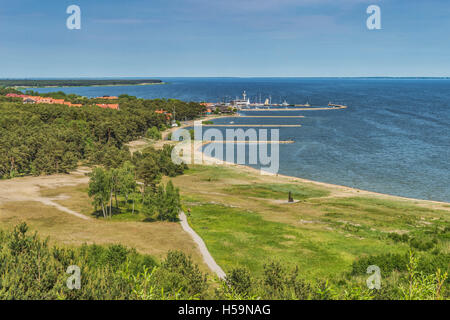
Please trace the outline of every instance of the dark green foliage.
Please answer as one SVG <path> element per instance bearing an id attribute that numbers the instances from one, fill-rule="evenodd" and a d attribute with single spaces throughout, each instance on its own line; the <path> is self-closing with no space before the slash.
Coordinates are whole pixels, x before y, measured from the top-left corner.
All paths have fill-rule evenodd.
<path id="1" fill-rule="evenodd" d="M 118 167 L 131 158 L 126 143 L 146 135 L 149 128 L 165 128 L 169 120 L 163 115 L 154 112 L 161 109 L 171 112 L 175 108 L 177 116 L 189 119 L 199 116 L 203 111 L 203 107 L 197 103 L 188 103 L 176 100 L 148 100 L 126 97 L 120 98 L 120 110 L 103 109 L 94 105 L 96 101 L 74 95 L 67 95 L 58 92 L 47 94 L 57 98 L 63 98 L 72 102 L 85 104 L 80 108 L 61 105 L 35 104 L 23 104 L 19 99 L 0 96 L 0 145 L 0 178 L 11 178 L 16 176 L 33 174 L 34 175 L 58 173 L 65 173 L 75 168 L 80 161 L 96 164 L 102 164 L 110 168 Z M 0 94 L 5 94 L 16 90 L 10 89 L 0 89 Z M 179 170 L 178 166 L 166 169 L 169 173 Z M 156 161 L 161 160 L 157 156 Z"/>
<path id="2" fill-rule="evenodd" d="M 437 269 L 441 269 L 444 272 L 449 271 L 450 267 L 450 253 L 440 253 L 436 255 L 428 255 L 422 254 L 419 259 L 417 269 L 419 272 L 423 272 L 427 274 L 434 273 Z"/>
<path id="3" fill-rule="evenodd" d="M 386 254 L 374 255 L 361 258 L 353 262 L 351 274 L 354 275 L 366 275 L 367 269 L 370 265 L 375 265 L 379 267 L 382 274 L 388 274 L 393 271 L 397 271 L 402 272 L 406 271 L 406 267 L 408 260 L 408 256 L 405 254 L 396 254 L 388 253 Z"/>
<path id="4" fill-rule="evenodd" d="M 190 257 L 179 251 L 170 251 L 164 261 L 159 265 L 152 257 L 140 254 L 119 244 L 106 246 L 92 245 L 84 245 L 79 248 L 50 247 L 47 240 L 40 240 L 37 234 L 30 234 L 26 224 L 20 224 L 10 232 L 0 231 L 0 299 L 180 299 L 205 299 L 209 298 L 230 299 L 399 299 L 448 299 L 449 286 L 446 280 L 449 263 L 449 255 L 442 255 L 430 260 L 431 254 L 419 258 L 413 253 L 406 257 L 406 266 L 392 268 L 394 276 L 382 272 L 381 290 L 369 290 L 366 285 L 367 274 L 355 275 L 348 274 L 343 277 L 336 277 L 330 281 L 316 279 L 309 281 L 300 278 L 298 268 L 291 270 L 278 261 L 270 262 L 265 265 L 262 277 L 256 279 L 246 268 L 238 268 L 231 270 L 214 297 L 206 277 L 192 261 Z M 66 284 L 70 274 L 66 273 L 67 267 L 77 265 L 81 271 L 81 289 L 71 291 Z M 402 255 L 385 255 L 381 257 L 365 258 L 368 263 L 384 263 L 388 258 L 403 259 Z"/>
<path id="5" fill-rule="evenodd" d="M 146 137 L 155 140 L 160 140 L 162 137 L 160 130 L 156 127 L 152 127 L 147 130 Z"/>
<path id="6" fill-rule="evenodd" d="M 9 93 L 20 94 L 22 94 L 22 92 L 13 88 L 9 88 L 5 87 L 0 84 L 0 95 L 5 95 Z M 9 100 L 4 100 L 7 101 L 11 101 L 10 98 L 4 98 Z"/>
<path id="7" fill-rule="evenodd" d="M 175 164 L 171 159 L 171 154 L 174 147 L 169 145 L 164 145 L 163 150 L 159 151 L 158 154 L 159 158 L 158 161 L 158 165 L 162 174 L 166 176 L 173 177 L 175 177 L 184 173 L 184 169 L 185 170 L 188 168 L 186 164 L 182 163 L 183 164 Z"/>
<path id="8" fill-rule="evenodd" d="M 414 248 L 422 251 L 426 251 L 431 249 L 434 248 L 437 243 L 437 241 L 436 239 L 428 240 L 424 239 L 412 238 L 410 241 L 410 246 Z"/>
<path id="9" fill-rule="evenodd" d="M 159 283 L 159 287 L 163 287 L 170 290 L 174 290 L 180 288 L 191 296 L 196 296 L 199 298 L 203 297 L 207 288 L 207 277 L 199 269 L 197 265 L 192 262 L 191 258 L 179 251 L 169 251 L 166 259 L 162 262 L 161 267 L 157 272 L 155 277 Z"/>
<path id="10" fill-rule="evenodd" d="M 119 270 L 125 263 L 128 260 L 131 266 L 130 270 L 133 275 L 143 270 L 144 267 L 151 268 L 157 266 L 157 262 L 151 256 L 138 254 L 134 249 L 129 249 L 119 244 L 117 245 L 104 246 L 94 245 L 83 245 L 80 249 L 80 254 L 91 268 L 95 268 L 108 267 L 115 271 Z"/>
<path id="11" fill-rule="evenodd" d="M 395 241 L 393 242 L 402 242 L 406 243 L 409 242 L 410 237 L 406 234 L 403 234 L 401 235 L 397 233 L 389 233 L 388 236 L 391 239 Z"/>
<path id="12" fill-rule="evenodd" d="M 150 256 L 139 254 L 134 250 L 118 245 L 103 246 L 93 245 L 84 245 L 79 248 L 68 248 L 50 247 L 47 240 L 42 241 L 36 234 L 30 235 L 26 224 L 20 224 L 11 232 L 0 231 L 0 300 L 9 299 L 42 299 L 46 300 L 69 299 L 131 299 L 190 298 L 203 296 L 207 287 L 205 275 L 200 272 L 197 265 L 192 263 L 191 259 L 180 252 L 171 252 L 161 266 Z M 68 267 L 74 265 L 81 269 L 81 289 L 70 290 L 66 284 L 71 274 L 66 273 Z M 153 270 L 152 275 L 148 274 L 147 270 Z"/>
<path id="13" fill-rule="evenodd" d="M 178 215 L 181 209 L 181 202 L 179 193 L 178 189 L 174 187 L 171 181 L 169 181 L 166 186 L 162 185 L 159 185 L 156 192 L 148 191 L 144 197 L 143 208 L 144 212 L 150 219 L 164 221 L 169 221 L 174 222 L 178 220 Z"/>
<path id="14" fill-rule="evenodd" d="M 413 248 L 423 251 L 428 251 L 432 249 L 438 244 L 438 240 L 435 238 L 430 239 L 426 236 L 422 234 L 419 236 L 410 236 L 406 234 L 401 235 L 396 233 L 390 233 L 389 232 L 388 237 L 396 242 L 400 242 L 407 243 Z M 439 235 L 439 233 L 436 229 L 435 233 Z"/>
<path id="15" fill-rule="evenodd" d="M 278 261 L 273 261 L 264 265 L 263 282 L 263 286 L 265 294 L 264 298 L 271 299 L 310 299 L 315 292 L 309 283 L 298 277 L 299 270 L 296 268 L 290 271 Z"/>
<path id="16" fill-rule="evenodd" d="M 80 255 L 78 250 L 70 249 L 59 249 L 49 247 L 47 240 L 41 241 L 36 234 L 30 236 L 24 223 L 15 228 L 12 233 L 0 233 L 0 242 L 2 246 L 0 253 L 0 276 L 2 280 L 0 284 L 0 299 L 118 299 L 127 298 L 129 294 L 126 289 L 126 283 L 107 266 L 91 270 Z M 66 281 L 69 276 L 66 272 L 69 265 L 76 265 L 80 267 L 82 273 L 81 284 L 81 290 L 69 290 L 66 285 Z"/>
<path id="17" fill-rule="evenodd" d="M 227 285 L 233 288 L 236 293 L 240 295 L 249 295 L 252 291 L 252 284 L 253 280 L 250 271 L 246 268 L 235 268 L 230 271 L 225 280 Z"/>
<path id="18" fill-rule="evenodd" d="M 400 272 L 407 272 L 406 268 L 408 261 L 408 254 L 396 254 L 388 253 L 386 254 L 374 255 L 363 257 L 353 262 L 352 267 L 351 275 L 366 275 L 367 268 L 371 265 L 376 265 L 380 268 L 382 275 L 388 275 L 395 271 Z M 445 271 L 449 269 L 450 263 L 450 254 L 445 253 L 437 255 L 421 254 L 417 270 L 428 274 L 434 272 L 438 269 Z"/>
<path id="19" fill-rule="evenodd" d="M 169 221 L 173 222 L 178 221 L 178 215 L 181 208 L 181 202 L 178 188 L 174 187 L 170 180 L 166 186 L 157 184 L 163 175 L 169 175 L 174 176 L 183 172 L 183 166 L 174 165 L 169 158 L 165 158 L 170 152 L 171 148 L 165 148 L 162 152 L 156 152 L 153 148 L 143 154 L 139 154 L 133 159 L 138 165 L 137 169 L 131 162 L 127 161 L 120 168 L 105 169 L 101 167 L 94 168 L 90 175 L 88 195 L 92 198 L 97 217 L 101 215 L 105 218 L 110 218 L 115 214 L 121 212 L 121 205 L 127 207 L 129 197 L 136 194 L 138 184 L 136 177 L 140 178 L 145 182 L 141 190 L 142 194 L 139 201 L 140 201 L 143 213 L 151 220 Z M 125 199 L 125 203 L 119 201 L 120 196 Z M 133 208 L 136 197 L 133 197 Z M 157 163 L 155 156 L 160 159 Z"/>
<path id="20" fill-rule="evenodd" d="M 151 187 L 154 192 L 156 190 L 156 186 L 159 182 L 162 176 L 174 177 L 182 174 L 187 167 L 186 164 L 175 164 L 170 157 L 174 146 L 165 145 L 162 150 L 156 150 L 151 147 L 146 149 L 142 152 L 136 152 L 133 156 L 132 160 L 136 168 L 137 177 L 144 183 L 145 187 Z"/>
<path id="21" fill-rule="evenodd" d="M 159 165 L 159 157 L 157 152 L 153 149 L 149 149 L 141 153 L 136 153 L 133 157 L 133 161 L 136 166 L 137 176 L 143 182 L 145 187 L 151 187 L 153 191 L 156 189 L 156 185 L 160 182 L 162 175 Z"/>

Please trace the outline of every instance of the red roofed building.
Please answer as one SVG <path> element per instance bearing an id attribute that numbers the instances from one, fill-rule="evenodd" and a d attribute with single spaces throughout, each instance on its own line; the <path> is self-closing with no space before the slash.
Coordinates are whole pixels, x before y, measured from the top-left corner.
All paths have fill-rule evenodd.
<path id="1" fill-rule="evenodd" d="M 162 110 L 157 110 L 154 112 L 158 114 L 162 114 L 166 115 L 166 119 L 169 120 L 170 120 L 171 116 L 172 118 L 172 113 L 168 113 L 168 112 L 161 109 Z"/>
<path id="2" fill-rule="evenodd" d="M 49 97 L 33 96 L 12 93 L 8 93 L 5 97 L 17 98 L 21 98 L 23 99 L 23 103 L 36 103 L 57 104 L 66 105 L 70 107 L 81 107 L 84 105 L 80 104 L 73 104 L 70 102 L 66 101 L 63 99 L 54 99 Z M 119 110 L 119 104 L 98 104 L 96 105 L 100 107 L 105 109 L 107 108 L 117 110 Z M 110 100 L 119 99 L 116 97 L 112 97 L 107 96 L 101 98 L 108 99 L 112 99 Z M 162 113 L 166 113 L 165 112 L 161 110 Z"/>

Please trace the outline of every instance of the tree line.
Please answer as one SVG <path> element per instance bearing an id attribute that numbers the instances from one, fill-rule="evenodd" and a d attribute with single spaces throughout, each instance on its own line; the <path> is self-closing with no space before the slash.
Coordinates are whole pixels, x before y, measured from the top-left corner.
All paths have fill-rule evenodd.
<path id="1" fill-rule="evenodd" d="M 13 89 L 0 88 L 0 178 L 11 178 L 24 175 L 37 175 L 59 173 L 66 173 L 75 168 L 81 163 L 92 164 L 100 164 L 110 167 L 118 167 L 131 158 L 126 143 L 144 136 L 148 133 L 149 128 L 155 128 L 160 131 L 170 126 L 170 120 L 163 114 L 154 113 L 161 109 L 171 112 L 175 109 L 176 114 L 187 119 L 198 117 L 204 111 L 204 107 L 197 103 L 174 100 L 146 100 L 124 95 L 120 99 L 120 110 L 110 110 L 90 105 L 79 108 L 70 108 L 64 105 L 32 104 L 24 104 L 16 98 L 6 98 L 4 94 L 18 92 Z M 84 98 L 72 95 L 70 99 L 82 101 Z M 170 167 L 170 163 L 161 165 Z M 150 131 L 153 137 L 156 132 Z"/>
<path id="2" fill-rule="evenodd" d="M 158 151 L 150 147 L 142 152 L 134 153 L 130 160 L 126 160 L 120 167 L 95 167 L 90 175 L 88 194 L 92 198 L 95 211 L 99 210 L 104 218 L 111 218 L 114 214 L 124 212 L 131 209 L 131 214 L 135 213 L 136 203 L 148 219 L 164 221 L 177 221 L 181 205 L 179 190 L 175 188 L 170 180 L 165 185 L 160 183 L 162 176 L 173 177 L 183 173 L 186 168 L 185 164 L 176 165 L 170 159 L 173 146 L 166 145 L 162 150 Z"/>
<path id="3" fill-rule="evenodd" d="M 44 80 L 22 79 L 7 79 L 3 80 L 0 80 L 0 86 L 15 87 L 13 86 L 24 87 L 28 87 L 63 86 L 72 87 L 79 86 L 110 85 L 129 85 L 152 84 L 159 84 L 163 83 L 162 80 L 154 79 L 141 79 L 137 80 L 129 79 L 107 79 L 91 80 L 87 79 L 81 80 L 67 79 L 59 80 Z"/>

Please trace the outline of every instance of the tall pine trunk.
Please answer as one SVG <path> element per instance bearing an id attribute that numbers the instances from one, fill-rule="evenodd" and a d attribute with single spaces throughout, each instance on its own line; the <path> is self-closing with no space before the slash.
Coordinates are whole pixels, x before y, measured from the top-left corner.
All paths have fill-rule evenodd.
<path id="1" fill-rule="evenodd" d="M 103 202 L 103 200 L 101 203 L 102 211 L 104 218 L 106 218 L 106 213 L 105 208 Z"/>
<path id="2" fill-rule="evenodd" d="M 112 188 L 110 192 L 109 207 L 109 216 L 111 219 L 112 215 L 112 195 L 113 197 Z"/>

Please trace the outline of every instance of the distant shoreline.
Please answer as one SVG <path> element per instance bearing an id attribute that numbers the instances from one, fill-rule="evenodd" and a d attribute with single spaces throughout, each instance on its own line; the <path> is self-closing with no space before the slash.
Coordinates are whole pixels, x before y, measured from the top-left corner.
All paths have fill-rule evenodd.
<path id="1" fill-rule="evenodd" d="M 101 85 L 86 85 L 66 86 L 18 86 L 10 87 L 18 90 L 34 88 L 34 89 L 39 88 L 67 88 L 88 87 L 108 87 L 129 86 L 140 86 L 161 85 L 165 85 L 168 83 L 164 82 L 160 82 L 162 83 L 152 83 L 132 84 L 121 84 Z"/>
<path id="2" fill-rule="evenodd" d="M 118 79 L 96 80 L 92 79 L 86 80 L 64 79 L 52 80 L 45 80 L 41 79 L 37 80 L 29 79 L 5 79 L 0 81 L 0 86 L 18 89 L 39 88 L 61 88 L 84 87 L 100 87 L 121 86 L 152 85 L 167 84 L 161 80 L 157 79 L 140 79 L 138 80 L 134 79 L 130 80 Z"/>

